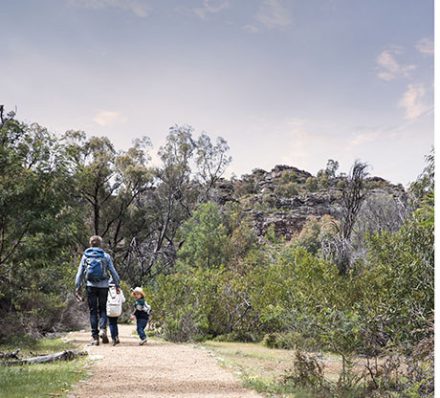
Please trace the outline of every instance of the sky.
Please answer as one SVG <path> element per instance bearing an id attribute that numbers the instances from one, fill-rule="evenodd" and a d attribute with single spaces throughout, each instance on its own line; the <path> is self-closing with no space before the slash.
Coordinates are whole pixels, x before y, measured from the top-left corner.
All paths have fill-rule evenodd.
<path id="1" fill-rule="evenodd" d="M 268 170 L 278 164 L 289 164 L 315 173 L 326 166 L 327 159 L 339 160 L 341 171 L 348 172 L 354 160 L 359 159 L 370 164 L 370 173 L 406 185 L 420 174 L 424 166 L 424 156 L 429 153 L 434 141 L 433 101 L 434 81 L 434 27 L 433 0 L 88 0 L 18 0 L 0 2 L 0 36 L 2 40 L 0 55 L 0 102 L 8 109 L 17 109 L 17 118 L 29 122 L 37 122 L 60 134 L 67 130 L 84 130 L 88 135 L 109 136 L 118 149 L 127 149 L 136 137 L 149 136 L 156 150 L 163 144 L 169 128 L 176 124 L 190 124 L 197 135 L 204 131 L 213 137 L 222 136 L 228 141 L 233 160 L 227 174 L 241 176 L 259 167 Z"/>

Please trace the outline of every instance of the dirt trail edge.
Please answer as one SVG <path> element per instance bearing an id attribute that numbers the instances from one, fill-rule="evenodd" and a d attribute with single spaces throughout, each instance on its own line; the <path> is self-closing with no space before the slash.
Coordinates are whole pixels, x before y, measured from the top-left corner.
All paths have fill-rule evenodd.
<path id="1" fill-rule="evenodd" d="M 157 340 L 148 342 L 145 346 L 139 346 L 137 338 L 131 335 L 134 326 L 120 325 L 120 334 L 121 344 L 115 347 L 108 344 L 95 347 L 86 347 L 92 361 L 90 378 L 77 384 L 69 394 L 68 398 L 125 398 L 140 397 L 157 398 L 168 397 L 261 398 L 257 393 L 243 388 L 239 379 L 218 364 L 216 359 L 203 349 L 199 349 L 189 344 L 175 344 Z M 86 345 L 90 340 L 90 334 L 85 332 L 76 332 L 69 334 L 68 339 L 82 345 Z"/>

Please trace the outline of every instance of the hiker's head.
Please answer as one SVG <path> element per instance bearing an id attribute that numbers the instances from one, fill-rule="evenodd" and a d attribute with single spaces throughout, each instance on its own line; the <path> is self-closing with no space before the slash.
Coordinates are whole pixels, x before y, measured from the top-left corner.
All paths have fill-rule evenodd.
<path id="1" fill-rule="evenodd" d="M 92 236 L 91 236 L 89 240 L 90 247 L 101 247 L 102 245 L 102 238 L 100 236 L 96 235 Z"/>

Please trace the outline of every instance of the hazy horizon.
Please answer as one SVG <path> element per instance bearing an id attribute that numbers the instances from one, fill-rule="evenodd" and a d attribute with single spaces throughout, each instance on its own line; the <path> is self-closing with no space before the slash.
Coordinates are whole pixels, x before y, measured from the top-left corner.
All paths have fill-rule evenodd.
<path id="1" fill-rule="evenodd" d="M 84 130 L 90 135 L 108 136 L 119 150 L 128 148 L 135 137 L 150 136 L 156 151 L 163 142 L 169 127 L 175 124 L 188 124 L 194 127 L 196 136 L 204 130 L 213 137 L 222 136 L 229 142 L 233 159 L 227 174 L 246 175 L 256 168 L 269 170 L 279 163 L 304 169 L 314 174 L 330 159 L 339 160 L 341 171 L 348 172 L 354 160 L 359 159 L 371 165 L 370 173 L 405 186 L 420 174 L 424 166 L 424 158 L 434 144 L 433 113 L 433 2 L 404 0 L 379 1 L 341 0 L 284 1 L 280 0 L 193 0 L 184 2 L 175 0 L 24 0 L 4 4 L 0 12 L 0 29 L 3 40 L 3 50 L 0 56 L 0 103 L 10 110 L 17 106 L 17 118 L 29 122 L 37 122 L 58 133 L 71 129 Z"/>

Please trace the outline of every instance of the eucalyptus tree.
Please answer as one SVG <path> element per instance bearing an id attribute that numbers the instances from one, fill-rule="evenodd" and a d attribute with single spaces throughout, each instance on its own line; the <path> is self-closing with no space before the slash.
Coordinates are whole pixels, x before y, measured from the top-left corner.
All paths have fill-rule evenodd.
<path id="1" fill-rule="evenodd" d="M 93 234 L 105 236 L 104 232 L 108 232 L 107 220 L 103 219 L 103 213 L 106 207 L 121 184 L 116 178 L 115 161 L 116 155 L 116 151 L 108 138 L 104 137 L 92 137 L 87 139 L 85 132 L 71 131 L 67 131 L 62 139 L 65 144 L 66 154 L 70 162 L 70 169 L 75 181 L 72 194 L 83 204 L 86 205 L 86 214 L 90 221 L 88 227 L 87 235 Z"/>
<path id="2" fill-rule="evenodd" d="M 126 151 L 116 151 L 110 140 L 106 137 L 95 137 L 87 138 L 84 132 L 68 131 L 63 138 L 66 153 L 70 163 L 70 171 L 75 181 L 72 192 L 84 209 L 84 233 L 82 239 L 91 234 L 100 235 L 115 254 L 126 246 L 131 236 L 124 236 L 126 224 L 130 222 L 130 212 L 135 205 L 135 201 L 152 186 L 153 180 L 151 168 L 148 164 L 150 157 L 148 153 L 150 142 L 146 137 L 136 140 L 131 148 Z"/>
<path id="3" fill-rule="evenodd" d="M 0 336 L 18 329 L 25 331 L 32 329 L 48 330 L 57 318 L 67 286 L 65 277 L 70 273 L 69 263 L 72 258 L 72 235 L 77 227 L 72 209 L 71 199 L 65 188 L 72 184 L 63 150 L 56 137 L 46 129 L 36 124 L 29 125 L 15 120 L 13 115 L 1 116 L 0 133 L 0 317 L 3 321 Z"/>
<path id="4" fill-rule="evenodd" d="M 190 126 L 185 125 L 181 126 L 177 125 L 171 127 L 165 143 L 159 150 L 160 166 L 153 169 L 153 188 L 148 191 L 139 203 L 140 208 L 146 221 L 144 231 L 133 239 L 128 260 L 132 265 L 132 269 L 139 268 L 138 273 L 141 279 L 147 274 L 152 275 L 172 269 L 175 263 L 177 251 L 185 242 L 179 239 L 178 230 L 182 225 L 192 214 L 199 204 L 208 200 L 230 161 L 228 153 L 229 148 L 224 138 L 218 138 L 214 144 L 211 139 L 206 133 L 202 133 L 197 139 L 193 137 L 194 129 Z M 152 271 L 156 264 L 156 270 Z"/>
<path id="5" fill-rule="evenodd" d="M 211 195 L 211 194 L 219 181 L 223 176 L 232 159 L 228 154 L 229 147 L 225 139 L 221 137 L 218 137 L 214 144 L 207 133 L 202 133 L 199 137 L 196 143 L 196 158 L 197 172 L 196 176 L 199 180 L 203 188 L 201 191 L 200 201 L 205 201 L 211 199 L 217 199 Z"/>
<path id="6" fill-rule="evenodd" d="M 323 251 L 325 256 L 333 261 L 337 266 L 341 274 L 347 274 L 354 260 L 353 254 L 352 235 L 353 229 L 356 223 L 362 205 L 367 197 L 368 190 L 365 184 L 365 180 L 368 175 L 367 168 L 367 164 L 357 161 L 353 164 L 350 174 L 345 180 L 344 186 L 342 190 L 342 205 L 337 217 L 339 222 L 334 224 L 338 230 L 338 235 L 334 238 L 323 242 Z"/>

